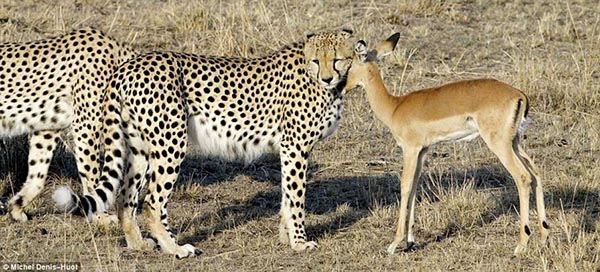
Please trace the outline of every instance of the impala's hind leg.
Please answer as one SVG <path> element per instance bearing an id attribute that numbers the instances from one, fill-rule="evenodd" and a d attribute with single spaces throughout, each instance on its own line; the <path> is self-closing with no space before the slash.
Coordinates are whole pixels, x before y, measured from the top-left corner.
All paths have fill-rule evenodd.
<path id="1" fill-rule="evenodd" d="M 544 199 L 542 181 L 541 181 L 538 168 L 533 164 L 533 160 L 526 154 L 518 142 L 518 137 L 515 137 L 513 144 L 513 148 L 515 149 L 524 165 L 525 165 L 532 178 L 532 188 L 535 194 L 536 206 L 540 232 L 540 236 L 542 243 L 547 243 L 549 234 L 549 225 L 547 222 Z"/>
<path id="2" fill-rule="evenodd" d="M 522 253 L 526 250 L 531 231 L 529 225 L 529 196 L 531 192 L 532 175 L 531 175 L 513 147 L 513 140 L 516 134 L 503 133 L 499 133 L 497 128 L 488 130 L 480 128 L 480 132 L 483 139 L 491 150 L 499 159 L 512 176 L 517 188 L 519 199 L 520 229 L 519 242 L 514 252 L 515 255 Z M 509 132 L 509 130 L 504 130 Z"/>

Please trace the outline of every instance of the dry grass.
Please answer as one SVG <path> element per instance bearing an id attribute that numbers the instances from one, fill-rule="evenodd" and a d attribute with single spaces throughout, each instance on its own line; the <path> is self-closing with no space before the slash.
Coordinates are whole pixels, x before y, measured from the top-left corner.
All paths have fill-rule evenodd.
<path id="1" fill-rule="evenodd" d="M 382 64 L 388 87 L 398 94 L 459 79 L 492 76 L 522 89 L 531 97 L 532 115 L 524 145 L 542 170 L 553 244 L 544 248 L 533 235 L 528 252 L 518 259 L 511 256 L 518 235 L 517 196 L 512 180 L 482 141 L 440 145 L 430 150 L 418 194 L 416 234 L 417 248 L 412 252 L 389 256 L 384 252 L 395 230 L 399 192 L 397 176 L 401 168 L 401 153 L 382 124 L 375 120 L 361 90 L 347 96 L 345 118 L 338 132 L 317 146 L 312 156 L 310 184 L 307 192 L 308 235 L 320 243 L 318 251 L 299 253 L 277 243 L 279 195 L 278 159 L 270 157 L 249 167 L 191 155 L 170 205 L 171 225 L 179 231 L 179 241 L 194 244 L 205 252 L 201 257 L 179 261 L 156 252 L 135 252 L 124 249 L 122 231 L 86 225 L 82 219 L 59 215 L 50 205 L 49 194 L 57 184 L 76 184 L 72 157 L 63 154 L 53 167 L 55 173 L 42 197 L 28 208 L 35 220 L 22 225 L 0 218 L 0 262 L 25 261 L 80 261 L 86 270 L 306 271 L 402 270 L 431 271 L 463 270 L 492 271 L 540 270 L 586 271 L 599 270 L 600 226 L 598 222 L 600 210 L 600 4 L 596 1 L 457 1 L 311 1 L 134 1 L 86 0 L 64 1 L 4 0 L 0 5 L 0 41 L 24 41 L 61 33 L 83 26 L 96 26 L 117 39 L 144 50 L 163 49 L 215 55 L 259 56 L 300 38 L 306 33 L 341 27 L 353 28 L 357 36 L 373 42 L 398 30 L 404 33 L 396 53 Z"/>

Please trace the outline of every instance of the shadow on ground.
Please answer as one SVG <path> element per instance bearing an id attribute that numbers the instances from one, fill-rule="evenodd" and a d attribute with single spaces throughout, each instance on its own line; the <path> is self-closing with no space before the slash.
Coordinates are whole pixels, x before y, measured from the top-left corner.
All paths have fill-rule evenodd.
<path id="1" fill-rule="evenodd" d="M 10 198 L 23 187 L 27 177 L 28 169 L 29 138 L 26 134 L 17 137 L 0 139 L 0 215 L 4 214 L 6 207 L 2 207 L 2 203 L 7 203 Z M 75 158 L 70 152 L 66 151 L 64 146 L 61 142 L 56 148 L 48 172 L 48 178 L 55 176 L 69 178 L 78 180 Z"/>
<path id="2" fill-rule="evenodd" d="M 184 160 L 177 187 L 191 182 L 203 186 L 207 186 L 229 181 L 239 175 L 245 175 L 256 181 L 269 183 L 271 187 L 270 191 L 260 192 L 244 203 L 228 205 L 217 212 L 217 217 L 230 219 L 209 230 L 202 230 L 184 239 L 184 242 L 193 243 L 204 240 L 209 236 L 243 225 L 250 221 L 273 216 L 278 213 L 280 204 L 280 165 L 278 155 L 267 156 L 252 164 L 248 165 L 195 155 L 191 155 Z M 372 210 L 376 208 L 396 206 L 400 196 L 397 172 L 389 170 L 388 174 L 367 176 L 343 176 L 314 180 L 313 174 L 309 174 L 310 183 L 307 188 L 306 205 L 308 213 L 320 215 L 333 213 L 342 206 L 347 206 L 349 211 L 332 217 L 315 225 L 307 221 L 307 233 L 310 239 L 317 239 L 328 234 L 333 234 L 370 215 Z M 516 189 L 511 177 L 501 165 L 495 165 L 474 169 L 451 169 L 438 170 L 425 168 L 421 175 L 417 201 L 427 198 L 431 202 L 438 202 L 432 188 L 442 188 L 446 191 L 461 185 L 468 180 L 473 180 L 476 190 L 491 190 L 496 196 L 493 208 L 479 216 L 478 226 L 489 224 L 501 215 L 512 214 L 518 220 L 517 212 L 518 200 Z M 571 210 L 581 214 L 583 229 L 588 232 L 595 232 L 595 226 L 600 217 L 600 192 L 577 188 L 551 188 L 545 187 L 546 207 L 561 210 Z M 61 146 L 59 151 L 55 155 L 50 168 L 50 174 L 78 180 L 74 157 Z M 455 235 L 461 226 L 449 225 L 441 231 L 424 238 L 413 250 L 423 248 L 433 242 L 438 242 Z M 15 182 L 13 186 L 3 185 L 4 191 L 0 200 L 5 202 L 20 186 L 21 182 Z M 184 225 L 197 224 L 210 219 L 205 216 L 184 221 Z M 309 172 L 313 173 L 319 171 L 319 165 L 311 163 Z M 531 209 L 535 209 L 533 194 L 530 199 Z M 557 219 L 549 218 L 551 223 Z"/>
<path id="3" fill-rule="evenodd" d="M 393 171 L 389 173 L 369 176 L 345 176 L 320 179 L 310 182 L 307 188 L 306 201 L 307 213 L 319 215 L 331 214 L 333 216 L 314 224 L 307 222 L 307 234 L 310 239 L 317 239 L 329 234 L 335 234 L 340 230 L 351 226 L 363 218 L 368 217 L 375 208 L 396 207 L 400 194 L 397 174 Z M 183 179 L 203 185 L 209 185 L 226 181 L 236 175 L 244 174 L 258 181 L 268 182 L 272 185 L 271 190 L 258 193 L 242 204 L 232 204 L 220 209 L 217 213 L 217 218 L 228 218 L 227 222 L 218 225 L 212 229 L 199 231 L 183 240 L 187 243 L 194 243 L 204 240 L 208 237 L 262 218 L 275 216 L 279 210 L 281 195 L 279 189 L 279 163 L 276 156 L 251 166 L 246 166 L 200 159 L 200 161 L 187 160 Z M 511 214 L 518 220 L 515 207 L 518 207 L 518 199 L 515 185 L 507 172 L 500 166 L 466 170 L 452 169 L 441 171 L 425 169 L 421 176 L 418 194 L 418 202 L 427 197 L 430 202 L 438 202 L 431 188 L 441 188 L 446 192 L 453 188 L 460 187 L 466 180 L 472 180 L 476 190 L 491 190 L 495 194 L 493 207 L 477 216 L 479 219 L 475 226 L 483 226 L 492 222 L 502 215 Z M 438 242 L 453 236 L 462 227 L 450 224 L 445 229 L 425 237 L 414 249 L 423 248 L 433 242 Z M 209 215 L 184 221 L 184 224 L 200 224 L 216 215 Z M 557 202 L 546 200 L 547 207 L 555 207 Z M 314 172 L 319 169 L 319 165 L 310 165 Z M 342 205 L 346 212 L 335 213 Z M 531 201 L 531 208 L 535 209 L 533 195 Z"/>

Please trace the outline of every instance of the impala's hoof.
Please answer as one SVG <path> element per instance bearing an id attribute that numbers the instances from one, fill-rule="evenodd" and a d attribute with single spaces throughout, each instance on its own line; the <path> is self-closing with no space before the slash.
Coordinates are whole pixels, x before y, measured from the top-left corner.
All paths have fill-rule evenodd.
<path id="1" fill-rule="evenodd" d="M 517 245 L 517 246 L 514 251 L 513 255 L 518 257 L 519 256 L 520 256 L 525 253 L 527 248 L 526 247 L 521 245 Z"/>
<path id="2" fill-rule="evenodd" d="M 393 255 L 394 254 L 396 249 L 398 245 L 398 242 L 394 242 L 392 243 L 388 246 L 387 251 L 389 255 Z"/>

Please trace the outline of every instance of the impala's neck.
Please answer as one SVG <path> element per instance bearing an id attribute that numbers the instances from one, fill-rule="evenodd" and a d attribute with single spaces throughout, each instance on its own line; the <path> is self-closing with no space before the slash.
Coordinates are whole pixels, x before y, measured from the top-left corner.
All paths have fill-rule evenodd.
<path id="1" fill-rule="evenodd" d="M 391 126 L 392 116 L 398 104 L 399 97 L 394 96 L 388 93 L 378 69 L 374 62 L 367 62 L 365 63 L 355 63 L 351 68 L 348 75 L 350 86 L 362 85 L 365 88 L 368 101 L 376 117 L 386 125 Z"/>

